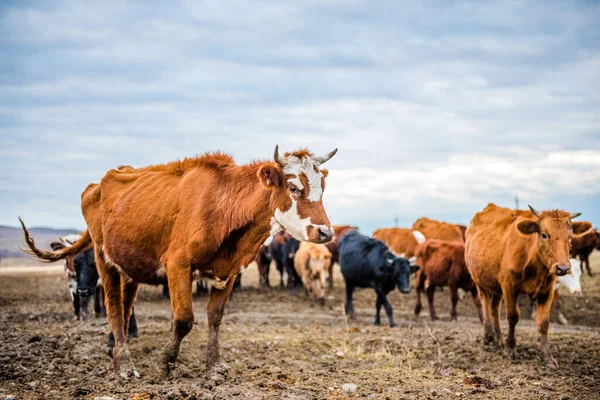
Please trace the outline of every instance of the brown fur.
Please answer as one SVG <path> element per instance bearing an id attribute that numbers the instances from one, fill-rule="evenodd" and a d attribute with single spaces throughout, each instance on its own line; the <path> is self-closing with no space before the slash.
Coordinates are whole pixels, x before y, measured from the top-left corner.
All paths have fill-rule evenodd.
<path id="1" fill-rule="evenodd" d="M 571 249 L 571 257 L 575 258 L 578 257 L 581 261 L 582 272 L 584 271 L 584 267 L 586 267 L 588 275 L 592 277 L 589 261 L 589 257 L 597 245 L 597 233 L 593 228 L 591 223 L 586 221 L 580 221 L 576 222 L 573 222 L 573 232 L 583 232 L 580 235 L 573 237 Z"/>
<path id="2" fill-rule="evenodd" d="M 471 293 L 475 305 L 482 321 L 481 304 L 476 287 L 467 268 L 465 260 L 465 245 L 461 243 L 436 240 L 427 240 L 419 245 L 416 252 L 417 262 L 420 268 L 417 274 L 416 288 L 417 296 L 417 302 L 415 306 L 415 314 L 419 315 L 421 308 L 421 291 L 426 290 L 432 321 L 437 319 L 434 306 L 434 296 L 436 287 L 449 286 L 451 295 L 452 306 L 451 319 L 456 320 L 457 316 L 456 309 L 459 288 Z"/>
<path id="3" fill-rule="evenodd" d="M 404 257 L 409 258 L 415 255 L 415 252 L 418 244 L 413 235 L 411 229 L 403 228 L 379 228 L 373 234 L 373 238 L 382 241 L 396 255 L 404 254 Z"/>
<path id="4" fill-rule="evenodd" d="M 108 171 L 100 183 L 89 185 L 82 195 L 82 210 L 88 229 L 81 240 L 72 247 L 58 252 L 46 252 L 36 248 L 32 239 L 27 241 L 32 252 L 41 259 L 55 261 L 75 253 L 93 241 L 97 266 L 105 288 L 108 318 L 115 337 L 114 362 L 116 371 L 124 361 L 129 372 L 137 373 L 131 361 L 126 343 L 126 330 L 139 283 L 158 284 L 168 280 L 173 310 L 173 335 L 164 350 L 161 366 L 164 374 L 169 374 L 170 364 L 177 358 L 181 341 L 191 330 L 194 319 L 192 307 L 192 271 L 198 271 L 202 277 L 214 279 L 220 283 L 219 287 L 213 286 L 208 304 L 208 320 L 207 371 L 219 361 L 218 333 L 224 308 L 240 268 L 253 261 L 261 245 L 269 235 L 271 219 L 277 209 L 285 211 L 291 207 L 292 201 L 280 165 L 275 162 L 255 162 L 245 165 L 236 165 L 230 156 L 220 153 L 209 153 L 203 156 L 138 169 L 127 167 Z M 316 216 L 320 223 L 330 225 L 321 202 L 317 201 L 299 214 L 301 218 Z M 309 155 L 307 150 L 287 154 L 301 158 Z M 29 234 L 23 225 L 26 238 Z"/>
<path id="5" fill-rule="evenodd" d="M 331 264 L 331 254 L 325 245 L 306 242 L 301 242 L 298 250 L 294 258 L 294 264 L 296 271 L 300 277 L 305 288 L 307 294 L 310 298 L 318 300 L 323 304 L 325 301 L 325 292 L 326 280 L 325 275 Z"/>
<path id="6" fill-rule="evenodd" d="M 499 321 L 499 309 L 501 301 L 504 297 L 509 328 L 505 343 L 505 352 L 514 357 L 515 349 L 515 339 L 514 330 L 519 318 L 517 299 L 520 293 L 528 294 L 537 300 L 537 312 L 536 321 L 540 337 L 540 346 L 545 360 L 551 365 L 557 365 L 548 347 L 547 332 L 549 313 L 553 299 L 558 265 L 569 265 L 569 252 L 568 243 L 573 233 L 571 225 L 571 214 L 559 210 L 541 212 L 539 218 L 530 211 L 516 211 L 490 204 L 485 209 L 474 216 L 466 232 L 466 260 L 469 271 L 479 290 L 483 307 L 485 335 L 486 342 L 500 343 L 501 335 Z M 542 239 L 542 233 L 550 235 L 551 240 Z"/>
<path id="7" fill-rule="evenodd" d="M 424 217 L 419 219 L 413 224 L 412 229 L 419 231 L 428 239 L 433 239 L 459 242 L 464 243 L 464 236 L 461 228 L 457 225 L 445 222 L 442 222 Z"/>

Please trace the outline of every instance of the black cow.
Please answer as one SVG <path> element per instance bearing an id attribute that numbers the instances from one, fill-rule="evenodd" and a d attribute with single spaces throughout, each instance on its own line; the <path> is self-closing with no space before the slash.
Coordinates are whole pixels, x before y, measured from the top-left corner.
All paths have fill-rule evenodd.
<path id="1" fill-rule="evenodd" d="M 283 278 L 284 272 L 287 276 L 287 289 L 293 289 L 302 287 L 302 282 L 295 269 L 294 264 L 294 257 L 301 243 L 286 232 L 279 232 L 274 236 L 269 248 L 269 252 L 272 259 L 276 264 L 277 268 L 280 273 L 280 286 L 284 287 L 284 282 Z"/>
<path id="2" fill-rule="evenodd" d="M 410 265 L 408 259 L 396 257 L 383 242 L 363 235 L 356 231 L 349 231 L 340 241 L 339 247 L 340 251 L 340 265 L 342 274 L 345 280 L 347 297 L 345 307 L 346 313 L 350 318 L 354 318 L 354 311 L 352 303 L 353 292 L 356 287 L 365 288 L 369 287 L 374 289 L 377 295 L 375 325 L 381 325 L 380 314 L 381 306 L 384 305 L 391 328 L 395 326 L 392 307 L 387 298 L 387 294 L 397 286 L 401 293 L 406 293 L 410 292 L 409 279 L 411 272 L 416 271 L 418 267 Z"/>

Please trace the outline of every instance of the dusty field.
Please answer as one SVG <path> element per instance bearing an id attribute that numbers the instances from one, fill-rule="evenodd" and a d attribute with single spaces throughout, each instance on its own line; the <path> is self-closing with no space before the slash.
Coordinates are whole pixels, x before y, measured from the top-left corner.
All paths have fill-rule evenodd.
<path id="1" fill-rule="evenodd" d="M 115 378 L 105 348 L 105 335 L 109 328 L 104 320 L 94 320 L 84 323 L 74 321 L 64 279 L 60 274 L 26 274 L 0 270 L 0 400 L 12 396 L 17 399 L 93 399 L 98 396 L 109 396 L 115 399 L 314 399 L 372 398 L 377 399 L 466 398 L 529 399 L 597 399 L 600 395 L 600 256 L 595 254 L 593 264 L 596 276 L 582 278 L 585 296 L 581 298 L 564 297 L 565 314 L 572 324 L 566 328 L 552 322 L 550 341 L 560 369 L 550 370 L 541 366 L 534 324 L 524 310 L 517 331 L 518 356 L 516 361 L 507 360 L 500 351 L 483 348 L 481 327 L 469 297 L 459 303 L 459 323 L 449 322 L 448 290 L 436 295 L 439 321 L 430 322 L 425 311 L 417 321 L 413 315 L 414 291 L 404 297 L 396 291 L 391 297 L 399 328 L 373 327 L 375 294 L 364 289 L 356 294 L 357 320 L 346 322 L 341 308 L 345 295 L 340 275 L 326 307 L 311 306 L 302 294 L 291 295 L 282 289 L 258 290 L 256 270 L 252 268 L 243 277 L 244 291 L 235 294 L 228 306 L 221 332 L 222 355 L 231 368 L 226 380 L 217 385 L 205 379 L 203 365 L 206 341 L 206 297 L 195 299 L 196 326 L 183 343 L 178 366 L 171 379 L 164 381 L 155 378 L 155 361 L 169 336 L 170 305 L 159 298 L 159 288 L 144 287 L 135 306 L 141 335 L 129 344 L 142 379 L 127 381 Z M 347 383 L 358 385 L 355 392 L 344 392 L 341 386 Z M 439 347 L 427 330 L 426 323 L 439 343 Z"/>

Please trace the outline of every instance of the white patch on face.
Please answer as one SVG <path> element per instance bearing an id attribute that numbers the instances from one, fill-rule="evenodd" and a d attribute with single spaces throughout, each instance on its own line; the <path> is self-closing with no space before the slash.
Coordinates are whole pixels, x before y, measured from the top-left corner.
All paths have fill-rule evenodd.
<path id="1" fill-rule="evenodd" d="M 295 175 L 296 178 L 292 178 L 288 180 L 296 179 L 299 181 L 300 174 L 305 174 L 309 184 L 307 196 L 307 200 L 314 202 L 321 200 L 323 193 L 322 180 L 323 176 L 321 172 L 315 171 L 315 162 L 309 157 L 307 157 L 300 159 L 294 156 L 290 156 L 286 158 L 287 163 L 283 169 L 283 173 L 286 175 Z"/>
<path id="2" fill-rule="evenodd" d="M 303 190 L 304 188 L 304 187 L 299 178 L 290 178 L 289 180 L 288 178 L 288 183 L 290 183 L 297 187 L 298 189 Z"/>
<path id="3" fill-rule="evenodd" d="M 310 218 L 301 219 L 298 213 L 296 200 L 291 197 L 292 204 L 290 208 L 283 213 L 279 208 L 275 210 L 274 218 L 278 225 L 287 231 L 295 238 L 302 241 L 308 241 L 307 227 L 312 224 Z"/>
<path id="4" fill-rule="evenodd" d="M 571 258 L 570 260 L 571 266 L 571 271 L 568 275 L 560 276 L 558 278 L 557 286 L 561 284 L 567 288 L 571 294 L 582 291 L 581 286 L 580 280 L 581 276 L 581 264 L 579 260 Z"/>

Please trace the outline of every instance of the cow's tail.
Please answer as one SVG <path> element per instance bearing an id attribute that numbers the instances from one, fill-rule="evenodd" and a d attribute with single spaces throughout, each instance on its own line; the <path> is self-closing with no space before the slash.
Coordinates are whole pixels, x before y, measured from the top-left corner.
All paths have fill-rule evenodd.
<path id="1" fill-rule="evenodd" d="M 420 244 L 424 243 L 426 240 L 426 238 L 423 233 L 417 230 L 413 230 L 412 233 L 417 243 Z"/>
<path id="2" fill-rule="evenodd" d="M 75 242 L 72 246 L 63 248 L 56 251 L 43 250 L 36 247 L 34 239 L 33 239 L 21 218 L 19 218 L 24 234 L 25 241 L 29 249 L 20 249 L 24 252 L 37 258 L 42 261 L 50 263 L 58 261 L 70 256 L 73 256 L 79 253 L 91 245 L 91 238 L 88 231 L 83 232 L 80 239 Z"/>

